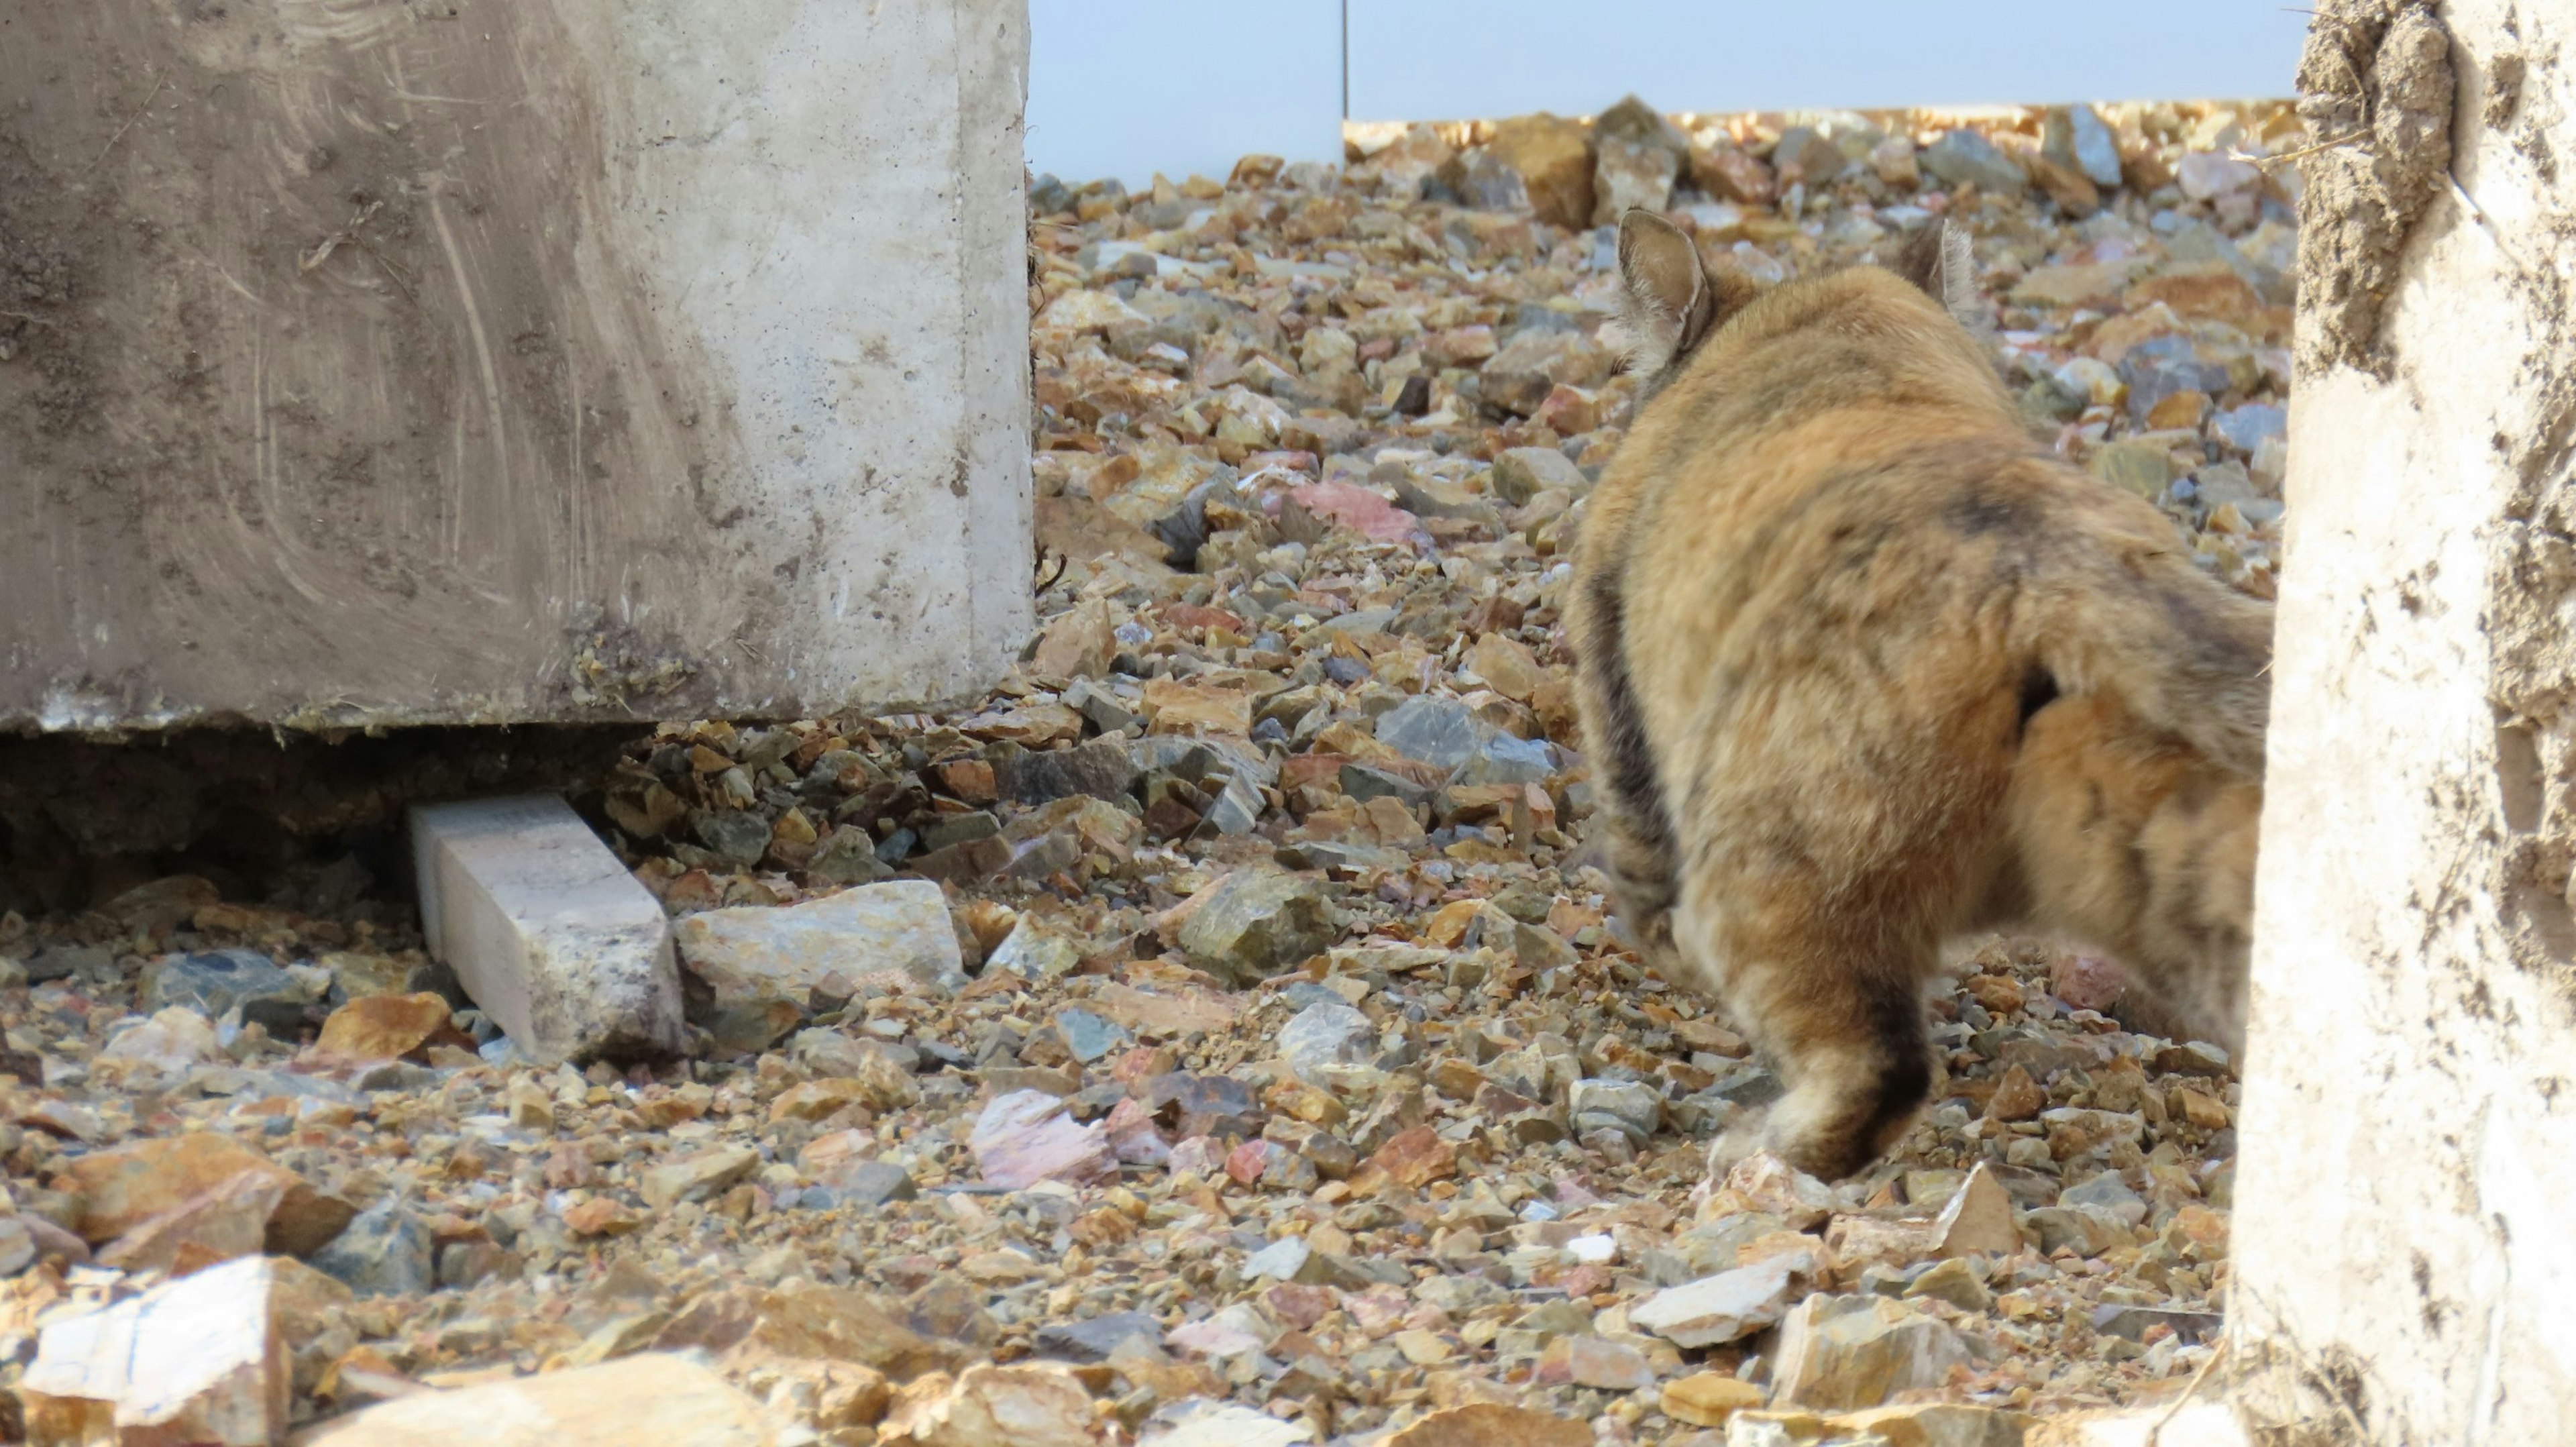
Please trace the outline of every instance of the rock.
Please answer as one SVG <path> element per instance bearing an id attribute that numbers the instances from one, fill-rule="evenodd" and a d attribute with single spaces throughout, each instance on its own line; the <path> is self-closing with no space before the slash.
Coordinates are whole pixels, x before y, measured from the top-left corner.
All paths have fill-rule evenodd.
<path id="1" fill-rule="evenodd" d="M 1125 742 L 1101 737 L 1069 749 L 1025 752 L 1005 758 L 994 765 L 996 788 L 1002 798 L 1022 804 L 1038 804 L 1080 795 L 1113 801 L 1129 794 L 1139 773 Z"/>
<path id="2" fill-rule="evenodd" d="M 1683 1423 L 1705 1427 L 1722 1427 L 1737 1412 L 1761 1407 L 1767 1398 L 1763 1388 L 1720 1371 L 1704 1371 L 1663 1384 L 1659 1404 L 1665 1415 Z"/>
<path id="3" fill-rule="evenodd" d="M 164 956 L 147 966 L 137 1005 L 150 1012 L 178 1006 L 217 1021 L 238 1007 L 245 1022 L 258 1022 L 273 1036 L 291 1041 L 304 1024 L 306 1008 L 318 999 L 312 987 L 255 950 L 239 948 Z"/>
<path id="4" fill-rule="evenodd" d="M 969 1367 L 951 1383 L 933 1376 L 909 1385 L 879 1428 L 880 1444 L 912 1443 L 917 1447 L 1092 1447 L 1106 1440 L 1087 1389 L 1069 1369 L 1051 1363 L 981 1364 Z"/>
<path id="5" fill-rule="evenodd" d="M 1465 206 L 1484 211 L 1516 211 L 1529 209 L 1532 198 L 1521 174 L 1509 161 L 1485 148 L 1456 153 L 1445 159 L 1434 173 L 1438 181 Z"/>
<path id="6" fill-rule="evenodd" d="M 2148 1203 L 2129 1187 L 2117 1171 L 2105 1171 L 2082 1183 L 2064 1188 L 2059 1197 L 2060 1205 L 2093 1207 L 2106 1212 L 2132 1228 L 2138 1225 L 2149 1213 Z"/>
<path id="7" fill-rule="evenodd" d="M 409 1394 L 324 1423 L 298 1438 L 298 1447 L 446 1447 L 469 1440 L 479 1447 L 623 1447 L 644 1439 L 671 1447 L 775 1447 L 812 1438 L 718 1376 L 704 1361 L 682 1354 L 653 1351 L 595 1365 L 443 1391 Z"/>
<path id="8" fill-rule="evenodd" d="M 1936 1220 L 1940 1233 L 1939 1253 L 1945 1257 L 1983 1255 L 1992 1258 L 2008 1257 L 2022 1249 L 2022 1239 L 2014 1221 L 2012 1199 L 1990 1166 L 1980 1162 L 1951 1197 Z"/>
<path id="9" fill-rule="evenodd" d="M 678 1203 L 712 1200 L 750 1174 L 762 1161 L 757 1151 L 747 1147 L 727 1146 L 706 1150 L 653 1167 L 641 1174 L 638 1188 L 648 1207 L 665 1212 Z"/>
<path id="10" fill-rule="evenodd" d="M 1081 966 L 1086 942 L 1041 919 L 1024 915 L 1010 934 L 985 961 L 986 974 L 998 971 L 1032 982 L 1068 975 Z"/>
<path id="11" fill-rule="evenodd" d="M 1116 1174 L 1117 1162 L 1101 1123 L 1078 1124 L 1064 1113 L 1063 1101 L 1040 1090 L 1019 1090 L 995 1097 L 978 1116 L 968 1143 L 982 1178 L 992 1184 L 1019 1190 L 1042 1180 L 1056 1180 L 1078 1185 Z"/>
<path id="12" fill-rule="evenodd" d="M 221 1183 L 209 1191 L 140 1224 L 118 1237 L 99 1257 L 100 1263 L 132 1274 L 154 1269 L 174 1278 L 229 1260 L 263 1254 L 269 1222 L 286 1192 L 284 1173 L 245 1172 Z"/>
<path id="13" fill-rule="evenodd" d="M 1783 1319 L 1773 1370 L 1773 1402 L 1835 1411 L 1879 1405 L 1897 1392 L 1943 1387 L 1952 1367 L 1969 1362 L 1968 1346 L 1953 1328 L 1884 1297 L 1817 1295 L 1799 1304 Z"/>
<path id="14" fill-rule="evenodd" d="M 2197 1344 L 2213 1340 L 2224 1327 L 2224 1313 L 2115 1304 L 2106 1304 L 2093 1308 L 2089 1320 L 2092 1329 L 2096 1334 L 2140 1342 L 2149 1330 L 2158 1326 L 2168 1327 L 2183 1344 Z"/>
<path id="15" fill-rule="evenodd" d="M 100 1049 L 98 1059 L 175 1074 L 197 1065 L 229 1061 L 218 1042 L 214 1027 L 202 1016 L 187 1008 L 171 1007 L 132 1027 L 122 1030 Z"/>
<path id="16" fill-rule="evenodd" d="M 1157 1413 L 1138 1440 L 1138 1447 L 1289 1447 L 1315 1441 L 1314 1429 L 1304 1421 L 1286 1420 L 1247 1407 L 1204 1400 L 1182 1403 L 1177 1410 Z"/>
<path id="17" fill-rule="evenodd" d="M 2021 195 L 2027 188 L 2027 177 L 2020 166 L 1984 136 L 1968 128 L 1956 128 L 1945 132 L 1919 154 L 1922 168 L 1952 187 L 1973 184 L 1986 193 L 2000 195 Z"/>
<path id="18" fill-rule="evenodd" d="M 1500 513 L 1491 501 L 1470 491 L 1462 484 L 1406 469 L 1398 469 L 1400 475 L 1392 482 L 1398 503 L 1419 517 L 1429 517 L 1491 525 L 1499 521 Z"/>
<path id="19" fill-rule="evenodd" d="M 1412 759 L 1449 771 L 1452 784 L 1543 782 L 1555 773 L 1554 753 L 1544 741 L 1519 739 L 1478 717 L 1468 704 L 1457 700 L 1416 695 L 1378 718 L 1375 731 L 1378 741 Z"/>
<path id="20" fill-rule="evenodd" d="M 1385 1439 L 1382 1447 L 1592 1447 L 1595 1435 L 1586 1423 L 1527 1408 L 1492 1402 L 1476 1402 L 1431 1412 Z"/>
<path id="21" fill-rule="evenodd" d="M 663 907 L 562 800 L 548 795 L 413 807 L 410 818 L 423 928 L 431 955 L 452 967 L 465 992 L 529 1059 L 541 1063 L 678 1050 L 684 1035 L 679 984 Z"/>
<path id="22" fill-rule="evenodd" d="M 1527 702 L 1548 682 L 1549 675 L 1526 645 L 1502 633 L 1490 632 L 1481 636 L 1469 653 L 1466 661 L 1469 668 L 1496 692 L 1516 701 Z"/>
<path id="23" fill-rule="evenodd" d="M 782 999 L 802 1007 L 816 987 L 832 980 L 852 981 L 879 971 L 900 971 L 936 994 L 947 995 L 967 984 L 962 955 L 940 885 L 920 880 L 900 880 L 852 888 L 792 906 L 717 909 L 686 916 L 678 925 L 679 955 L 691 974 L 708 987 L 718 1007 Z"/>
<path id="24" fill-rule="evenodd" d="M 1983 1312 L 1991 1306 L 1992 1296 L 1965 1260 L 1954 1257 L 1936 1264 L 1908 1283 L 1901 1294 L 1904 1299 L 1932 1298 L 1944 1301 L 1970 1312 Z"/>
<path id="25" fill-rule="evenodd" d="M 2028 1419 L 2017 1413 L 1977 1405 L 1935 1402 L 1876 1407 L 1834 1416 L 1827 1426 L 1837 1436 L 1884 1442 L 1890 1447 L 2021 1447 Z M 2178 1434 L 2171 1440 L 2177 1444 L 2204 1440 Z"/>
<path id="26" fill-rule="evenodd" d="M 1125 1311 L 1072 1322 L 1055 1322 L 1039 1327 L 1033 1339 L 1037 1353 L 1086 1363 L 1107 1360 L 1123 1343 L 1141 1338 L 1159 1343 L 1165 1328 L 1153 1317 L 1140 1311 Z"/>
<path id="27" fill-rule="evenodd" d="M 2123 177 L 2117 137 L 2090 105 L 2079 105 L 2052 110 L 2044 128 L 2043 151 L 2052 158 L 2077 170 L 2098 187 L 2108 189 L 2121 185 Z"/>
<path id="28" fill-rule="evenodd" d="M 433 1042 L 463 1046 L 470 1042 L 452 1026 L 451 1007 L 445 998 L 432 992 L 406 995 L 379 995 L 354 998 L 334 1011 L 325 1022 L 314 1048 L 315 1057 L 337 1064 L 369 1064 L 415 1056 Z"/>
<path id="29" fill-rule="evenodd" d="M 2256 452 L 2267 439 L 2286 436 L 2286 410 L 2276 404 L 2248 403 L 2220 412 L 2214 420 L 2214 428 L 2234 449 L 2249 454 Z"/>
<path id="30" fill-rule="evenodd" d="M 2251 163 L 2216 151 L 2189 151 L 2182 155 L 2176 167 L 2176 179 L 2186 197 L 2199 202 L 2257 188 L 2262 182 L 2262 172 Z"/>
<path id="31" fill-rule="evenodd" d="M 135 1142 L 72 1159 L 61 1168 L 78 1202 L 77 1232 L 93 1245 L 105 1243 L 245 1176 L 274 1181 L 280 1188 L 279 1203 L 269 1219 L 268 1250 L 298 1256 L 320 1248 L 345 1227 L 353 1214 L 347 1204 L 315 1190 L 296 1175 L 224 1134 L 196 1132 Z"/>
<path id="32" fill-rule="evenodd" d="M 1838 146 L 1810 126 L 1793 126 L 1784 131 L 1774 146 L 1770 161 L 1780 187 L 1803 185 L 1811 192 L 1819 191 L 1841 175 L 1850 162 Z"/>
<path id="33" fill-rule="evenodd" d="M 40 1249 L 32 1224 L 41 1218 L 11 1216 L 0 1218 L 0 1277 L 13 1277 L 39 1259 Z M 85 1262 L 88 1254 L 86 1246 L 82 1245 L 77 1255 Z"/>
<path id="34" fill-rule="evenodd" d="M 1573 1084 L 1567 1103 L 1577 1135 L 1604 1127 L 1616 1130 L 1640 1147 L 1662 1126 L 1663 1092 L 1657 1087 L 1643 1083 L 1583 1078 Z"/>
<path id="35" fill-rule="evenodd" d="M 1256 984 L 1330 947 L 1341 928 L 1328 888 L 1319 879 L 1252 867 L 1230 873 L 1209 888 L 1179 929 L 1177 943 L 1193 964 L 1237 985 Z"/>
<path id="36" fill-rule="evenodd" d="M 1749 206 L 1769 206 L 1779 191 L 1776 175 L 1767 163 L 1730 143 L 1708 148 L 1695 148 L 1688 161 L 1694 184 L 1714 199 Z"/>
<path id="37" fill-rule="evenodd" d="M 1667 208 L 1685 157 L 1664 148 L 1615 137 L 1599 136 L 1596 131 L 1593 226 L 1614 225 L 1631 207 L 1660 212 Z"/>
<path id="38" fill-rule="evenodd" d="M 1734 1163 L 1724 1180 L 1722 1189 L 1747 1209 L 1779 1216 L 1791 1229 L 1802 1230 L 1822 1222 L 1840 1204 L 1831 1187 L 1821 1181 L 1798 1170 L 1768 1152 L 1759 1152 Z"/>
<path id="39" fill-rule="evenodd" d="M 1644 1354 L 1631 1347 L 1589 1334 L 1560 1336 L 1541 1359 L 1539 1367 L 1541 1381 L 1554 1377 L 1550 1367 L 1561 1364 L 1564 1380 L 1574 1385 L 1624 1393 L 1653 1387 L 1657 1373 Z"/>
<path id="40" fill-rule="evenodd" d="M 130 887 L 97 907 L 96 912 L 112 920 L 124 931 L 150 934 L 165 931 L 190 922 L 199 910 L 217 903 L 220 896 L 215 884 L 197 875 L 174 875 Z"/>
<path id="41" fill-rule="evenodd" d="M 41 1329 L 34 1359 L 17 1388 L 26 1410 L 29 1441 L 57 1443 L 218 1444 L 222 1447 L 265 1447 L 282 1437 L 290 1422 L 292 1383 L 269 1260 L 254 1256 L 202 1270 L 114 1305 L 52 1321 Z"/>
<path id="42" fill-rule="evenodd" d="M 1558 488 L 1578 495 L 1589 490 L 1591 484 L 1578 467 L 1556 448 L 1520 447 L 1505 450 L 1495 457 L 1490 484 L 1495 495 L 1515 507 L 1525 505 L 1542 491 Z"/>
<path id="43" fill-rule="evenodd" d="M 1283 1237 L 1246 1257 L 1242 1265 L 1243 1275 L 1248 1278 L 1294 1282 L 1311 1257 L 1311 1248 L 1301 1238 Z"/>
<path id="44" fill-rule="evenodd" d="M 1594 209 L 1593 179 L 1594 165 L 1589 129 L 1580 122 L 1542 113 L 1500 121 L 1483 150 L 1508 165 L 1520 178 L 1537 220 L 1575 231 L 1589 227 Z"/>
<path id="45" fill-rule="evenodd" d="M 2028 1225 L 2038 1235 L 2041 1252 L 2052 1254 L 2060 1250 L 2071 1250 L 2082 1257 L 2096 1257 L 2115 1248 L 2134 1244 L 2134 1236 L 2116 1214 L 2096 1207 L 2058 1206 L 2034 1209 L 2027 1214 Z"/>
<path id="46" fill-rule="evenodd" d="M 1779 1321 L 1787 1308 L 1788 1287 L 1797 1262 L 1788 1256 L 1778 1256 L 1658 1292 L 1630 1310 L 1630 1321 L 1640 1330 L 1652 1332 L 1686 1348 L 1725 1345 Z"/>
<path id="47" fill-rule="evenodd" d="M 1069 1007 L 1057 1012 L 1053 1019 L 1057 1032 L 1076 1059 L 1086 1064 L 1097 1061 L 1110 1053 L 1133 1043 L 1134 1037 L 1127 1029 L 1088 1010 Z"/>
<path id="48" fill-rule="evenodd" d="M 429 1229 L 396 1198 L 389 1197 L 355 1217 L 337 1238 L 311 1258 L 313 1267 L 345 1284 L 361 1297 L 422 1295 L 435 1287 L 434 1244 Z"/>
<path id="49" fill-rule="evenodd" d="M 1099 676 L 1108 672 L 1117 647 L 1106 601 L 1095 599 L 1080 604 L 1048 625 L 1039 638 L 1030 659 L 1030 672 L 1039 678 L 1059 681 Z"/>
<path id="50" fill-rule="evenodd" d="M 1369 1057 L 1377 1030 L 1366 1014 L 1351 1006 L 1337 1001 L 1320 1001 L 1305 1008 L 1282 1029 L 1277 1040 L 1278 1053 L 1301 1078 L 1318 1082 L 1321 1066 L 1362 1063 Z"/>

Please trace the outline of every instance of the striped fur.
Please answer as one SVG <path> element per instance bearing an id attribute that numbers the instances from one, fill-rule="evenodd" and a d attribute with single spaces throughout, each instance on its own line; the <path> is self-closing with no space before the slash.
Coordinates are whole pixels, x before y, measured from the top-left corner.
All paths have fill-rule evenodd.
<path id="1" fill-rule="evenodd" d="M 1568 606 L 1584 722 L 1620 913 L 1650 964 L 1715 996 L 1777 1063 L 1789 1087 L 1759 1139 L 1799 1166 L 1830 1178 L 1861 1169 L 1904 1132 L 1932 1079 L 1919 1002 L 1946 938 L 2016 922 L 2062 932 L 2111 953 L 2203 1034 L 2233 1043 L 2241 991 L 2267 699 L 2270 611 L 2194 568 L 2154 509 L 2063 465 L 2030 441 L 1979 340 L 1962 324 L 1965 248 L 1935 229 L 1890 270 L 1864 266 L 1755 293 L 1706 273 L 1688 239 L 1658 219 L 1631 212 L 1620 249 L 1632 313 L 1625 326 L 1650 395 L 1586 511 Z"/>

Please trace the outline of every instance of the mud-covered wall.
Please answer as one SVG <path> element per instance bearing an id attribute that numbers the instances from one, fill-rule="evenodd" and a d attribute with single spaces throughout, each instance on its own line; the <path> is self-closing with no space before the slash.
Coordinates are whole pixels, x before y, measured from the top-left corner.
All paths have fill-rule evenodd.
<path id="1" fill-rule="evenodd" d="M 1025 272 L 1019 136 L 1027 41 L 1019 0 L 726 0 L 15 0 L 0 8 L 0 729 L 92 729 L 225 719 L 316 726 L 735 715 L 794 716 L 963 693 L 999 674 L 1029 623 Z"/>
<path id="2" fill-rule="evenodd" d="M 2288 562 L 2282 582 L 2230 1308 L 2240 1411 L 2266 1446 L 2567 1442 L 2576 1380 L 2576 928 L 2570 928 L 2570 863 L 2576 856 L 2576 456 L 2576 206 L 2560 169 L 2576 160 L 2576 18 L 2566 6 L 2483 0 L 2340 0 L 2319 7 L 2301 75 L 2303 106 L 2323 148 L 2305 162 L 2298 383 L 2291 411 Z"/>

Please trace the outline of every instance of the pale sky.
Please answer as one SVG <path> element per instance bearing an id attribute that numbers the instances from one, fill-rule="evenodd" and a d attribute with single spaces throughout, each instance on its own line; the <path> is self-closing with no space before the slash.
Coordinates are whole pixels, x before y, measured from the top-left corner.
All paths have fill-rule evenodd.
<path id="1" fill-rule="evenodd" d="M 2287 96 L 2307 15 L 2273 0 L 2163 0 L 2151 5 L 2084 0 L 1598 0 L 1349 0 L 1351 115 L 1358 120 L 1494 117 L 1539 109 L 1590 114 L 1633 90 L 1667 111 L 1694 111 Z M 1074 181 L 1109 174 L 1139 185 L 1155 171 L 1219 175 L 1250 150 L 1323 160 L 1338 156 L 1342 79 L 1342 0 L 1034 0 L 1028 148 L 1033 167 Z"/>

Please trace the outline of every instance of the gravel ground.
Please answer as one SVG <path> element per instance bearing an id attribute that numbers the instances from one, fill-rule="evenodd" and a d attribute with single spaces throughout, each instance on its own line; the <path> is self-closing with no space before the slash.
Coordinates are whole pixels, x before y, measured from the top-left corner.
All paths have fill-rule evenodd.
<path id="1" fill-rule="evenodd" d="M 0 1221 L 0 1383 L 19 1384 L 42 1330 L 220 1261 L 272 1254 L 298 1421 L 423 1393 L 691 1350 L 771 1412 L 835 1443 L 1689 1443 L 2021 1441 L 2023 1418 L 2170 1395 L 2206 1360 L 2225 1293 L 2236 1080 L 2223 1051 L 2148 1034 L 2113 966 L 2031 940 L 1985 943 L 1927 1003 L 1945 1074 L 1912 1136 L 1869 1176 L 1829 1188 L 1761 1158 L 1705 1180 L 1706 1139 L 1779 1087 L 1713 1007 L 1640 970 L 1606 919 L 1557 611 L 1586 490 L 1617 447 L 1632 387 L 1597 336 L 1615 286 L 1607 221 L 1625 203 L 1669 207 L 1713 260 L 1769 279 L 1862 260 L 1940 214 L 1971 229 L 2007 374 L 2060 453 L 2158 502 L 2209 568 L 2266 597 L 2277 567 L 2295 178 L 2251 160 L 2301 143 L 2283 106 L 1932 115 L 1665 117 L 1626 103 L 1595 120 L 1365 128 L 1344 169 L 1248 160 L 1225 183 L 1032 185 L 1033 426 L 1042 636 L 990 697 L 925 714 L 663 729 L 577 802 L 675 917 L 690 984 L 690 1058 L 625 1068 L 527 1066 L 424 957 L 408 914 L 325 869 L 256 904 L 184 876 L 141 885 L 84 914 L 0 921 L 7 1211 Z"/>

